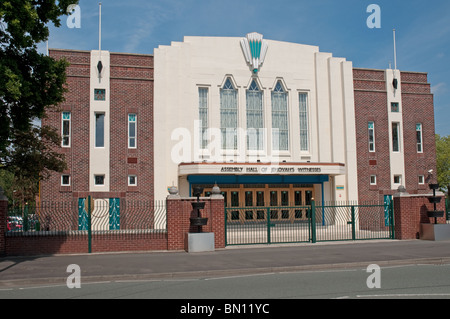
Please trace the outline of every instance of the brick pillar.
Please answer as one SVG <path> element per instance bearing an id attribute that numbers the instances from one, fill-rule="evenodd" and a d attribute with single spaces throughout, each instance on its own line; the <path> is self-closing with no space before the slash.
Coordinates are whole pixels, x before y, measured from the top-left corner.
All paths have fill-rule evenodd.
<path id="1" fill-rule="evenodd" d="M 428 198 L 431 194 L 423 195 L 395 194 L 394 197 L 394 214 L 395 234 L 395 238 L 403 240 L 408 239 L 419 239 L 420 229 L 420 223 L 434 223 L 434 218 L 429 218 L 426 212 L 434 210 L 434 205 L 429 202 Z M 439 211 L 445 211 L 445 198 L 442 198 L 436 209 Z M 439 224 L 445 224 L 446 222 L 445 213 L 444 217 L 436 219 Z"/>
<path id="2" fill-rule="evenodd" d="M 224 200 L 223 196 L 215 198 L 213 196 L 210 201 L 210 208 L 209 215 L 210 221 L 207 222 L 210 223 L 212 229 L 210 230 L 214 233 L 215 239 L 215 249 L 221 248 L 225 248 L 225 213 Z"/>
<path id="3" fill-rule="evenodd" d="M 2 188 L 0 186 L 0 256 L 2 256 L 6 254 L 6 240 L 7 222 L 8 198 L 4 195 Z"/>
<path id="4" fill-rule="evenodd" d="M 197 200 L 193 198 L 182 198 L 178 196 L 169 196 L 166 201 L 167 213 L 167 230 L 168 250 L 184 250 L 186 247 L 186 233 L 191 232 L 197 232 L 197 226 L 190 226 L 190 217 L 195 217 L 196 213 L 192 208 L 191 203 Z M 201 210 L 201 216 L 208 218 L 207 225 L 202 226 L 202 232 L 210 232 L 214 233 L 215 241 L 215 248 L 225 248 L 225 228 L 224 205 L 224 201 L 223 196 L 213 196 L 210 198 L 201 198 L 200 201 L 205 202 L 205 208 Z"/>

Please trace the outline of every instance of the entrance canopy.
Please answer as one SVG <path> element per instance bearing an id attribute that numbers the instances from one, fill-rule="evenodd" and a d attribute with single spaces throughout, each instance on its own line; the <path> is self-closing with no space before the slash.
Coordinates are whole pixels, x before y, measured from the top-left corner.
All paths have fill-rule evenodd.
<path id="1" fill-rule="evenodd" d="M 179 176 L 190 176 L 189 181 L 193 177 L 199 177 L 203 175 L 211 175 L 215 177 L 219 176 L 225 180 L 234 180 L 234 183 L 239 183 L 238 180 L 248 182 L 249 179 L 254 180 L 251 182 L 262 182 L 273 183 L 269 180 L 278 180 L 284 183 L 289 181 L 297 183 L 301 179 L 306 179 L 317 178 L 317 183 L 328 181 L 328 176 L 346 175 L 346 170 L 345 165 L 341 163 L 181 163 L 179 166 Z"/>

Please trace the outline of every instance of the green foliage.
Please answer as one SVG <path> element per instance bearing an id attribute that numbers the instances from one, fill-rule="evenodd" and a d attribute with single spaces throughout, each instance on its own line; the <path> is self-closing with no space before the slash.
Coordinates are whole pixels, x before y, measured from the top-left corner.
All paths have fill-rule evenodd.
<path id="1" fill-rule="evenodd" d="M 436 146 L 437 168 L 437 180 L 441 188 L 441 190 L 449 192 L 450 182 L 450 136 L 445 136 L 441 137 L 440 135 L 436 135 Z"/>
<path id="2" fill-rule="evenodd" d="M 62 167 L 63 158 L 50 150 L 58 143 L 54 132 L 46 128 L 40 129 L 33 127 L 33 120 L 42 118 L 48 109 L 57 107 L 64 99 L 67 61 L 63 60 L 55 60 L 38 52 L 37 44 L 47 40 L 49 35 L 48 24 L 52 23 L 57 27 L 61 26 L 60 16 L 65 15 L 68 5 L 79 3 L 75 0 L 1 0 L 0 5 L 0 169 L 7 169 L 14 174 L 15 178 L 25 184 L 37 184 L 38 179 L 46 176 L 49 170 L 55 170 L 59 171 Z"/>

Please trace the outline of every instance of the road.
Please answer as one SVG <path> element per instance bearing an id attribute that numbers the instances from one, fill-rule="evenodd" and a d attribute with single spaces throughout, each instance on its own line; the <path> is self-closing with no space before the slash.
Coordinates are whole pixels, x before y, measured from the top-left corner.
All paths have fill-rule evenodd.
<path id="1" fill-rule="evenodd" d="M 394 298 L 407 299 L 450 299 L 450 264 L 436 265 L 409 265 L 385 267 L 370 272 L 366 269 L 337 269 L 321 271 L 308 271 L 231 276 L 225 277 L 153 280 L 117 280 L 83 283 L 83 278 L 69 277 L 69 284 L 73 285 L 80 284 L 80 288 L 68 288 L 67 283 L 33 286 L 23 286 L 0 289 L 0 299 L 28 298 L 57 299 L 194 299 L 223 299 L 239 303 L 242 299 L 255 301 L 262 300 L 270 305 L 270 299 L 390 299 Z M 380 288 L 369 288 L 368 283 L 374 285 L 378 284 Z M 171 310 L 177 311 L 182 309 L 178 306 Z"/>

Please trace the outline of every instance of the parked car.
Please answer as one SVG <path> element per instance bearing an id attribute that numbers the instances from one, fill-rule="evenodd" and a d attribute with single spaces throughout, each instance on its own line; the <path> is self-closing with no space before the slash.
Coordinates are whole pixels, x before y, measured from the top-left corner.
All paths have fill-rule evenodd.
<path id="1" fill-rule="evenodd" d="M 8 231 L 18 231 L 22 230 L 23 226 L 23 221 L 22 217 L 18 216 L 8 216 L 7 221 L 7 225 Z"/>

